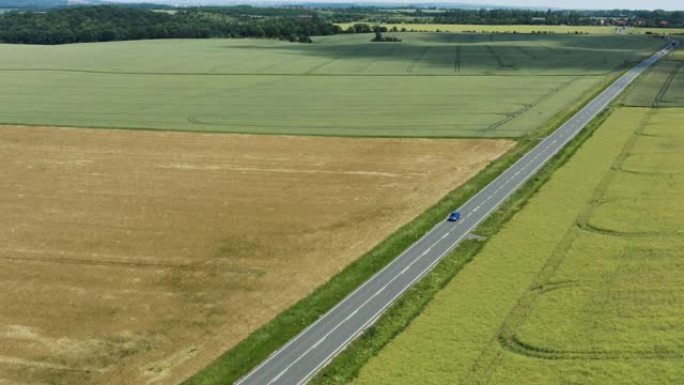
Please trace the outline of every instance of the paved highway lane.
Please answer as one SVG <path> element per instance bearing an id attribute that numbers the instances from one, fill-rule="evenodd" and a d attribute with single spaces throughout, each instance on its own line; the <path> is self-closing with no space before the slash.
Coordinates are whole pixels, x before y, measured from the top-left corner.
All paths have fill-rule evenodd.
<path id="1" fill-rule="evenodd" d="M 623 75 L 558 129 L 538 143 L 535 147 L 459 208 L 461 219 L 457 222 L 441 222 L 389 264 L 301 333 L 294 338 L 235 384 L 241 385 L 295 385 L 304 384 L 353 340 L 378 319 L 381 314 L 401 295 L 428 272 L 486 218 L 569 142 L 598 114 L 602 111 L 642 72 L 669 52 L 669 47 L 658 52 Z"/>

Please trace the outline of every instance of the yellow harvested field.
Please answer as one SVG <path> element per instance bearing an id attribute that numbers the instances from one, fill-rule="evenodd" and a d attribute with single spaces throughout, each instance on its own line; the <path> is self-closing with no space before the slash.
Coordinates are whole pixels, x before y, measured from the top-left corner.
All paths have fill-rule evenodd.
<path id="1" fill-rule="evenodd" d="M 503 140 L 372 139 L 234 135 L 166 132 L 1 126 L 0 135 L 0 384 L 173 384 L 195 372 L 250 333 L 307 294 L 513 146 L 515 142 Z"/>

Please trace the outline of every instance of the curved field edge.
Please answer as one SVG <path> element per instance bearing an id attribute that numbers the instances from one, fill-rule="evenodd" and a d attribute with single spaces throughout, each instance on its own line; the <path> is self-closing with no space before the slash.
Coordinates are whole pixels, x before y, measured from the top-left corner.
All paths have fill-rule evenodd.
<path id="1" fill-rule="evenodd" d="M 316 320 L 370 277 L 389 263 L 405 249 L 420 238 L 437 223 L 443 220 L 447 213 L 458 207 L 491 181 L 534 146 L 539 138 L 554 130 L 618 78 L 624 70 L 606 79 L 591 92 L 552 118 L 544 125 L 525 138 L 519 138 L 516 146 L 457 189 L 449 193 L 433 206 L 391 235 L 312 293 L 255 331 L 248 337 L 219 357 L 207 367 L 184 381 L 182 385 L 204 385 L 233 383 L 249 372 L 254 367 Z M 464 242 L 455 253 L 465 253 L 459 258 L 455 259 L 449 256 L 396 303 L 380 320 L 378 324 L 367 331 L 364 337 L 353 344 L 326 369 L 321 373 L 324 378 L 339 367 L 337 362 L 355 354 L 358 343 L 368 339 L 395 310 L 401 303 L 413 303 L 413 297 L 425 282 L 432 282 L 437 274 L 445 269 L 453 276 L 481 248 L 481 242 L 470 240 Z M 492 234 L 525 204 L 517 195 L 496 212 L 477 229 L 480 234 Z M 402 329 L 447 281 L 434 280 L 437 286 L 426 293 L 418 310 L 402 322 Z M 528 185 L 542 183 L 539 173 Z M 313 384 L 321 383 L 318 376 L 312 380 Z M 378 351 L 385 343 L 373 348 L 373 352 Z M 355 374 L 367 359 L 353 370 Z M 527 191 L 527 187 L 519 192 Z"/>

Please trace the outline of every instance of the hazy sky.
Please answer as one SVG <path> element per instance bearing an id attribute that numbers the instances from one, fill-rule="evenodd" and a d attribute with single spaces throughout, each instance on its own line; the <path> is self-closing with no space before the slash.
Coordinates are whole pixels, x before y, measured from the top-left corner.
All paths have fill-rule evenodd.
<path id="1" fill-rule="evenodd" d="M 649 9 L 684 10 L 684 0 L 108 0 L 115 2 L 128 2 L 173 3 L 179 5 L 193 3 L 237 3 L 244 4 L 268 2 L 299 3 L 313 2 L 322 3 L 328 2 L 337 3 L 344 3 L 385 2 L 410 4 L 451 2 L 460 3 L 510 6 L 523 7 L 546 7 L 572 9 Z"/>

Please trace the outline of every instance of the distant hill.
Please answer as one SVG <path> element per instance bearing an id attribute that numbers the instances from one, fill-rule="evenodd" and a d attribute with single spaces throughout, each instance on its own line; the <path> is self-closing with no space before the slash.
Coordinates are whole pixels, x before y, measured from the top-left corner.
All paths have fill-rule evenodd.
<path id="1" fill-rule="evenodd" d="M 0 2 L 0 8 L 7 9 L 19 9 L 42 8 L 50 8 L 60 6 L 64 6 L 68 4 L 68 0 L 4 0 Z"/>
<path id="2" fill-rule="evenodd" d="M 247 4 L 255 6 L 276 6 L 326 8 L 371 7 L 383 8 L 404 7 L 425 9 L 429 8 L 448 9 L 515 9 L 519 8 L 530 9 L 548 9 L 548 7 L 518 6 L 503 6 L 495 4 L 495 0 L 490 4 L 481 4 L 441 2 L 419 3 L 413 4 L 405 2 L 379 1 L 375 0 L 365 1 L 361 0 L 337 1 L 332 2 L 299 0 L 290 1 L 286 0 L 0 0 L 0 9 L 44 9 L 70 5 L 95 5 L 108 4 L 131 5 L 139 7 L 143 5 L 151 5 L 181 7 L 210 6 L 231 6 Z"/>

